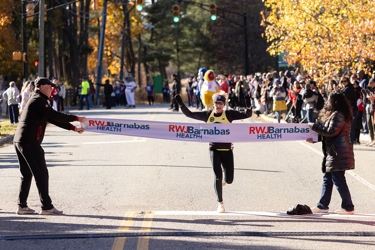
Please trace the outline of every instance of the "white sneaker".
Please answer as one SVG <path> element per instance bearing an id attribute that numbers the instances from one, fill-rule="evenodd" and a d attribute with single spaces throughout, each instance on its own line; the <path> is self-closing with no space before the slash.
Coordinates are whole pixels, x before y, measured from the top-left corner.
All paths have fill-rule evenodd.
<path id="1" fill-rule="evenodd" d="M 336 214 L 347 215 L 351 215 L 355 213 L 355 210 L 349 211 L 348 211 L 344 209 L 340 209 L 335 211 Z"/>
<path id="2" fill-rule="evenodd" d="M 22 215 L 27 214 L 34 214 L 35 212 L 36 211 L 28 207 L 21 208 L 23 207 L 18 206 L 18 208 L 16 212 L 16 214 Z"/>
<path id="3" fill-rule="evenodd" d="M 57 208 L 53 208 L 49 210 L 43 210 L 38 214 L 43 215 L 62 215 L 63 213 L 64 212 L 56 209 Z"/>
<path id="4" fill-rule="evenodd" d="M 225 213 L 224 203 L 223 202 L 219 202 L 218 205 L 217 212 L 220 213 Z"/>
<path id="5" fill-rule="evenodd" d="M 317 214 L 328 213 L 329 211 L 329 209 L 322 209 L 318 207 L 315 207 L 311 209 L 313 213 L 313 214 Z"/>
<path id="6" fill-rule="evenodd" d="M 223 170 L 222 175 L 222 186 L 225 186 L 227 184 L 225 180 L 225 173 Z"/>

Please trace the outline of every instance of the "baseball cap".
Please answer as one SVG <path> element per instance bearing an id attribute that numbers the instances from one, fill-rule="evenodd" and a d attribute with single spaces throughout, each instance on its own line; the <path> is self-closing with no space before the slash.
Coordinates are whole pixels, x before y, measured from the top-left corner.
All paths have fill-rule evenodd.
<path id="1" fill-rule="evenodd" d="M 48 78 L 43 77 L 39 77 L 34 81 L 35 87 L 39 87 L 43 85 L 49 85 L 53 87 L 55 87 L 57 86 L 48 79 Z"/>
<path id="2" fill-rule="evenodd" d="M 213 96 L 213 101 L 216 102 L 220 101 L 224 103 L 225 103 L 226 99 L 224 96 L 217 94 Z"/>

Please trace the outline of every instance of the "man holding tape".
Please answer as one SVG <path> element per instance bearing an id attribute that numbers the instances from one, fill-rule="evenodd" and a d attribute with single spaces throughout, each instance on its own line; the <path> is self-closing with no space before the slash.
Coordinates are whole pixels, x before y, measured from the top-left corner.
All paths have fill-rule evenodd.
<path id="1" fill-rule="evenodd" d="M 54 208 L 50 197 L 48 185 L 49 179 L 43 148 L 40 146 L 43 140 L 47 122 L 51 123 L 61 128 L 74 131 L 81 134 L 85 130 L 82 128 L 77 128 L 69 122 L 77 121 L 82 123 L 86 121 L 86 117 L 82 117 L 71 115 L 67 115 L 56 111 L 50 106 L 48 102 L 51 91 L 55 86 L 49 79 L 42 77 L 38 77 L 35 81 L 36 92 L 31 96 L 22 113 L 19 124 L 15 133 L 14 140 L 14 144 L 19 163 L 21 175 L 22 174 L 19 194 L 17 214 L 32 214 L 36 211 L 27 206 L 27 200 L 31 184 L 32 178 L 34 176 L 42 205 L 42 210 L 39 214 L 46 215 L 58 215 L 64 213 Z"/>
<path id="2" fill-rule="evenodd" d="M 233 182 L 234 174 L 234 166 L 233 147 L 232 143 L 219 143 L 211 142 L 209 145 L 209 150 L 211 162 L 215 177 L 214 185 L 218 203 L 218 207 L 217 211 L 224 214 L 225 210 L 222 195 L 222 188 L 226 183 L 230 184 Z M 233 110 L 224 110 L 226 99 L 224 95 L 214 94 L 212 98 L 214 102 L 214 110 L 211 110 L 199 112 L 191 112 L 184 104 L 180 95 L 176 95 L 175 99 L 181 108 L 181 110 L 187 117 L 203 121 L 207 123 L 232 123 L 233 120 L 239 120 L 251 117 L 252 113 L 252 109 L 246 109 L 245 113 Z"/>

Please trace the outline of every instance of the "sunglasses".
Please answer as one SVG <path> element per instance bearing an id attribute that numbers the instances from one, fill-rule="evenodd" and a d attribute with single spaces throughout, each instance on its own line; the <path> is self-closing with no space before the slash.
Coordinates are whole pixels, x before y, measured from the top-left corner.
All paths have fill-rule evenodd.
<path id="1" fill-rule="evenodd" d="M 224 103 L 220 101 L 219 102 L 215 102 L 216 105 L 224 105 Z"/>

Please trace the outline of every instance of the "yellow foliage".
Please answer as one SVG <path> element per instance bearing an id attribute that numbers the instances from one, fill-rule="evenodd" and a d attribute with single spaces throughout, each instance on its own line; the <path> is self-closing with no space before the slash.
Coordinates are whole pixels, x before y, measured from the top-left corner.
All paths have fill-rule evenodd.
<path id="1" fill-rule="evenodd" d="M 375 60 L 375 11 L 375 1 L 361 0 L 305 0 L 265 0 L 265 5 L 269 10 L 261 14 L 263 18 L 263 22 L 266 26 L 265 35 L 270 45 L 268 49 L 269 53 L 273 55 L 283 52 L 289 52 L 285 59 L 290 63 L 294 63 L 298 61 L 307 69 L 323 70 L 327 64 L 332 65 L 331 70 L 336 70 L 344 67 L 363 68 L 366 60 Z"/>
<path id="2" fill-rule="evenodd" d="M 103 68 L 109 70 L 113 74 L 119 74 L 120 70 L 121 45 L 122 41 L 122 36 L 124 17 L 124 11 L 122 10 L 122 6 L 119 1 L 119 5 L 112 1 L 109 1 L 107 8 L 107 15 L 105 35 L 105 41 L 103 57 Z M 140 13 L 133 8 L 130 12 L 131 28 L 131 34 L 132 38 L 145 31 L 143 26 L 144 26 L 141 18 Z M 93 53 L 89 56 L 88 61 L 89 72 L 94 72 L 97 65 L 99 43 L 99 39 L 98 34 L 93 35 L 95 36 L 90 36 L 89 43 L 94 49 Z M 96 11 L 100 12 L 100 24 L 102 21 L 101 14 L 103 6 L 104 0 L 98 0 L 96 6 L 95 4 Z M 93 25 L 97 25 L 97 19 L 91 21 Z M 132 9 L 132 6 L 128 4 L 128 9 Z M 129 39 L 127 36 L 126 39 Z"/>

